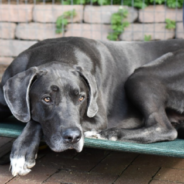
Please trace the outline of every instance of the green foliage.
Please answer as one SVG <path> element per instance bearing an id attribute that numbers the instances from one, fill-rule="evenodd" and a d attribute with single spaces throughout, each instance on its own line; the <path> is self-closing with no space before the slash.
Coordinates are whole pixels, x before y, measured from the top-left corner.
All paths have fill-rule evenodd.
<path id="1" fill-rule="evenodd" d="M 134 7 L 139 8 L 144 8 L 149 5 L 160 4 L 165 4 L 170 8 L 181 8 L 183 4 L 183 0 L 122 0 L 113 0 L 113 5 L 125 5 Z M 102 5 L 110 5 L 112 4 L 112 0 L 57 0 L 59 1 L 63 4 L 67 5 L 74 4 L 85 4 Z"/>
<path id="2" fill-rule="evenodd" d="M 72 18 L 76 16 L 76 12 L 74 9 L 71 11 L 67 11 L 62 14 L 64 15 L 59 16 L 56 21 L 56 32 L 57 34 L 62 33 L 64 32 L 66 27 L 68 24 L 68 19 Z"/>
<path id="3" fill-rule="evenodd" d="M 145 35 L 144 37 L 144 41 L 151 41 L 152 38 L 151 35 Z"/>
<path id="4" fill-rule="evenodd" d="M 135 1 L 134 5 L 135 4 L 136 6 L 136 2 L 137 4 L 141 4 L 141 2 L 145 2 L 145 5 L 144 6 L 152 5 L 157 4 L 165 4 L 170 8 L 181 8 L 183 4 L 183 0 L 144 0 L 146 1 L 142 0 L 137 0 L 137 2 L 136 1 L 136 0 Z M 138 8 L 140 8 L 142 7 L 134 6 Z"/>
<path id="5" fill-rule="evenodd" d="M 88 1 L 90 0 L 72 0 L 74 1 L 68 0 L 61 0 L 61 4 L 66 5 L 71 5 L 72 3 L 76 5 L 84 4 L 88 4 L 89 2 Z"/>
<path id="6" fill-rule="evenodd" d="M 165 20 L 166 24 L 165 28 L 171 30 L 171 29 L 175 29 L 176 27 L 176 21 L 168 19 Z"/>
<path id="7" fill-rule="evenodd" d="M 118 40 L 119 35 L 123 32 L 125 28 L 129 26 L 129 22 L 128 21 L 124 21 L 125 17 L 126 19 L 128 15 L 128 11 L 127 9 L 123 9 L 122 6 L 118 11 L 118 12 L 112 14 L 111 19 L 111 25 L 112 33 L 111 31 L 107 37 L 110 40 Z"/>
<path id="8" fill-rule="evenodd" d="M 165 3 L 165 0 L 150 0 L 150 3 L 157 4 L 161 4 Z"/>
<path id="9" fill-rule="evenodd" d="M 124 0 L 123 3 L 123 5 L 132 6 L 132 7 L 141 8 L 139 9 L 144 8 L 150 3 L 148 2 L 151 0 L 132 0 L 134 1 L 130 0 Z M 121 1 L 118 2 L 121 3 Z"/>
<path id="10" fill-rule="evenodd" d="M 167 0 L 167 6 L 171 8 L 181 8 L 183 4 L 183 0 Z"/>

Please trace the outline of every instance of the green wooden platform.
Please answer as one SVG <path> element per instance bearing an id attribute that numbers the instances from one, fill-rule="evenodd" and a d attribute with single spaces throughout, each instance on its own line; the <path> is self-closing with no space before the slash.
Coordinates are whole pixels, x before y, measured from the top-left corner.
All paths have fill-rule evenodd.
<path id="1" fill-rule="evenodd" d="M 88 147 L 113 150 L 119 151 L 132 152 L 150 154 L 168 156 L 184 158 L 184 140 L 178 139 L 174 141 L 148 144 L 141 144 L 124 142 L 114 141 L 101 140 L 85 138 L 85 146 Z M 5 122 L 0 122 L 0 136 L 11 137 L 13 138 L 19 136 L 21 132 L 25 125 L 26 124 L 13 120 L 15 119 L 10 119 L 9 121 Z"/>

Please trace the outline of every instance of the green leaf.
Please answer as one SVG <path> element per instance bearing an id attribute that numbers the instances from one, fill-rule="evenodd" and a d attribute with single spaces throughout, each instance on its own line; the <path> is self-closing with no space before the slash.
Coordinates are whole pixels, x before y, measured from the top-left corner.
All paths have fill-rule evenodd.
<path id="1" fill-rule="evenodd" d="M 110 40 L 114 40 L 114 41 L 118 40 L 118 35 L 115 33 L 108 33 L 110 34 L 106 37 Z"/>
<path id="2" fill-rule="evenodd" d="M 70 5 L 71 3 L 71 1 L 69 0 L 61 0 L 61 4 L 64 5 Z"/>
<path id="3" fill-rule="evenodd" d="M 85 0 L 74 0 L 74 4 L 81 5 L 79 4 L 83 5 L 81 4 L 86 4 L 88 2 Z"/>
<path id="4" fill-rule="evenodd" d="M 120 15 L 124 18 L 127 18 L 128 14 L 128 10 L 126 9 L 122 9 L 124 8 L 120 7 L 118 13 Z"/>
<path id="5" fill-rule="evenodd" d="M 150 2 L 160 4 L 165 3 L 165 0 L 150 0 Z"/>
<path id="6" fill-rule="evenodd" d="M 115 30 L 118 28 L 118 25 L 112 24 L 111 27 L 114 31 Z"/>
<path id="7" fill-rule="evenodd" d="M 70 17 L 75 17 L 76 15 L 76 11 L 74 10 L 70 11 L 67 11 L 65 12 L 60 16 L 56 19 L 56 33 L 58 33 L 58 34 L 62 32 L 64 32 L 65 29 L 68 24 L 68 19 L 72 18 Z"/>
<path id="8" fill-rule="evenodd" d="M 105 0 L 97 0 L 96 3 L 97 1 L 99 5 L 106 5 L 107 3 L 107 1 Z M 95 1 L 93 0 L 93 4 Z"/>
<path id="9" fill-rule="evenodd" d="M 134 5 L 134 7 L 141 9 L 143 9 L 147 7 L 148 5 L 143 2 L 135 2 Z"/>
<path id="10" fill-rule="evenodd" d="M 167 6 L 171 8 L 181 8 L 183 3 L 183 0 L 167 0 Z"/>
<path id="11" fill-rule="evenodd" d="M 59 27 L 61 26 L 62 22 L 62 21 L 61 17 L 58 17 L 56 21 L 56 26 Z"/>
<path id="12" fill-rule="evenodd" d="M 110 40 L 118 40 L 119 35 L 123 32 L 125 28 L 129 26 L 129 22 L 125 21 L 122 20 L 125 18 L 127 18 L 128 14 L 128 10 L 123 8 L 121 5 L 118 11 L 118 12 L 112 14 L 111 17 L 111 29 L 114 31 L 110 33 L 109 34 L 107 38 Z"/>
<path id="13" fill-rule="evenodd" d="M 142 9 L 148 6 L 148 5 L 159 4 L 164 4 L 166 3 L 169 8 L 181 8 L 183 4 L 183 0 L 122 0 L 113 0 L 113 4 L 116 5 L 124 4 L 123 5 L 123 6 L 125 5 Z M 110 0 L 73 0 L 73 4 L 90 4 L 92 3 L 96 5 L 111 5 L 112 3 L 112 1 Z M 71 0 L 55 0 L 61 2 L 61 4 L 66 5 L 71 5 Z M 47 2 L 52 2 L 52 0 L 47 0 Z M 126 12 L 124 15 L 126 16 Z M 37 1 L 42 1 L 40 0 L 39 0 Z"/>
<path id="14" fill-rule="evenodd" d="M 175 29 L 176 27 L 176 21 L 169 19 L 167 19 L 165 20 L 166 24 L 165 28 L 171 30 L 171 29 Z"/>
<path id="15" fill-rule="evenodd" d="M 145 35 L 144 37 L 144 41 L 151 41 L 152 38 L 151 35 Z"/>
<path id="16" fill-rule="evenodd" d="M 63 29 L 56 29 L 56 33 L 59 34 L 64 32 Z"/>
<path id="17" fill-rule="evenodd" d="M 62 25 L 65 26 L 68 24 L 68 20 L 66 19 L 62 19 Z"/>
<path id="18" fill-rule="evenodd" d="M 124 28 L 129 26 L 130 24 L 130 23 L 126 21 L 122 23 Z"/>

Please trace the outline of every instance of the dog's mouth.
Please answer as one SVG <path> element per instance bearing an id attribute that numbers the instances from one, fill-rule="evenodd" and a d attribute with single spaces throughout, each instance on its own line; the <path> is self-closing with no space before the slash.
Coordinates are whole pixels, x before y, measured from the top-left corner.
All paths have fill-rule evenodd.
<path id="1" fill-rule="evenodd" d="M 76 143 L 65 143 L 61 140 L 63 139 L 52 141 L 51 141 L 47 139 L 45 139 L 45 141 L 52 151 L 53 150 L 55 152 L 62 152 L 66 150 L 70 150 L 72 149 L 78 151 L 76 152 L 81 152 L 83 148 L 84 144 L 84 137 L 82 136 L 80 140 Z"/>

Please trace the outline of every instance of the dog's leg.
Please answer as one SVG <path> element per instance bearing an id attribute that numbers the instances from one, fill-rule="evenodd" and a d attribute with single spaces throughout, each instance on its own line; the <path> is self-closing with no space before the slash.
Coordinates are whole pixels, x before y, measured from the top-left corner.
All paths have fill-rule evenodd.
<path id="1" fill-rule="evenodd" d="M 169 97 L 167 91 L 166 84 L 162 82 L 159 77 L 152 77 L 147 73 L 140 70 L 131 77 L 128 80 L 125 87 L 128 97 L 131 102 L 143 116 L 144 121 L 144 125 L 140 128 L 130 130 L 126 129 L 122 129 L 114 128 L 103 131 L 99 135 L 108 139 L 115 140 L 126 140 L 134 142 L 144 143 L 148 143 L 160 141 L 174 140 L 177 136 L 177 132 L 170 122 L 166 114 L 165 109 L 165 105 Z"/>
<path id="2" fill-rule="evenodd" d="M 164 112 L 156 113 L 149 114 L 151 115 L 145 120 L 145 124 L 144 127 L 139 128 L 135 129 L 123 129 L 113 128 L 101 131 L 99 135 L 98 133 L 98 138 L 101 139 L 107 139 L 111 140 L 116 141 L 116 140 L 133 142 L 140 143 L 149 143 L 161 141 L 167 141 L 174 140 L 177 136 L 177 131 L 173 128 Z"/>
<path id="3" fill-rule="evenodd" d="M 31 170 L 30 168 L 31 168 L 35 165 L 35 161 L 37 154 L 38 147 L 39 145 L 42 132 L 41 131 L 41 125 L 33 121 L 29 121 L 31 122 L 28 122 L 20 136 L 14 141 L 10 157 L 11 165 L 11 171 L 13 176 L 20 175 L 24 175 L 28 174 Z"/>

